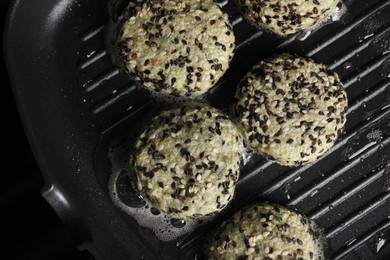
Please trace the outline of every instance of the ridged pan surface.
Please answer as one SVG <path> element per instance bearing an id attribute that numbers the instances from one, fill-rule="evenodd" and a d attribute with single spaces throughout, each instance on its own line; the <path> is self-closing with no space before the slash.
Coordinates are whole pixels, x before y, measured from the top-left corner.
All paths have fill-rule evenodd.
<path id="1" fill-rule="evenodd" d="M 255 63 L 276 53 L 289 52 L 308 57 L 325 64 L 340 75 L 349 97 L 349 107 L 345 129 L 333 148 L 314 164 L 293 168 L 282 167 L 255 154 L 242 169 L 235 197 L 229 208 L 210 222 L 201 224 L 179 238 L 166 242 L 162 241 L 148 228 L 143 227 L 133 218 L 113 203 L 108 185 L 112 171 L 110 156 L 117 149 L 113 141 L 123 137 L 133 137 L 152 115 L 164 108 L 163 104 L 149 95 L 126 76 L 111 58 L 114 42 L 110 21 L 116 20 L 124 1 L 109 3 L 103 0 L 70 0 L 36 1 L 18 0 L 11 8 L 5 36 L 5 49 L 10 76 L 22 119 L 31 144 L 46 180 L 43 195 L 70 229 L 82 248 L 87 248 L 99 259 L 201 259 L 203 245 L 212 229 L 233 212 L 254 201 L 272 201 L 292 208 L 314 220 L 321 229 L 325 240 L 325 256 L 330 259 L 390 259 L 390 253 L 390 141 L 390 0 L 345 0 L 346 11 L 339 20 L 327 24 L 311 32 L 285 37 L 280 37 L 258 30 L 246 22 L 229 1 L 219 1 L 230 17 L 237 39 L 235 56 L 227 73 L 205 97 L 206 102 L 225 111 L 231 105 L 237 84 Z M 140 208 L 143 204 L 136 195 L 124 198 L 130 207 Z M 173 223 L 171 230 L 185 228 L 186 223 Z"/>

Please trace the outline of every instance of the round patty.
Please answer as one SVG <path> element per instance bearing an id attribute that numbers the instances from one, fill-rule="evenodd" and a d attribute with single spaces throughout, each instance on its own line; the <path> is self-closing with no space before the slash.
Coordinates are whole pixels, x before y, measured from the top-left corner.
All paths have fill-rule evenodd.
<path id="1" fill-rule="evenodd" d="M 134 79 L 141 82 L 146 88 L 155 92 L 177 96 L 195 97 L 208 91 L 220 78 L 228 68 L 233 55 L 235 37 L 227 15 L 223 13 L 220 7 L 211 0 L 171 0 L 167 1 L 159 0 L 155 1 L 147 0 L 137 4 L 132 1 L 121 17 L 122 24 L 118 40 L 121 51 L 121 56 L 126 69 Z"/>
<path id="2" fill-rule="evenodd" d="M 205 105 L 194 105 L 166 111 L 155 117 L 150 124 L 137 139 L 130 161 L 130 165 L 136 178 L 137 187 L 150 201 L 156 207 L 175 218 L 195 218 L 213 214 L 222 210 L 233 197 L 236 183 L 239 175 L 240 157 L 243 147 L 238 129 L 227 116 L 215 109 Z"/>
<path id="3" fill-rule="evenodd" d="M 229 219 L 222 224 L 216 234 L 212 239 L 209 249 L 209 259 L 225 260 L 230 259 L 257 259 L 261 260 L 282 259 L 317 259 L 318 251 L 318 245 L 312 229 L 308 220 L 301 215 L 275 204 L 266 203 L 252 205 L 237 212 Z"/>
<path id="4" fill-rule="evenodd" d="M 325 65 L 315 63 L 313 60 L 288 54 L 281 54 L 265 60 L 256 65 L 239 84 L 236 96 L 237 102 L 235 106 L 235 112 L 247 144 L 258 152 L 267 154 L 279 164 L 287 166 L 296 166 L 315 161 L 319 157 L 329 150 L 334 144 L 346 121 L 347 95 L 337 74 L 329 71 Z"/>
<path id="5" fill-rule="evenodd" d="M 261 0 L 257 1 L 245 0 L 236 0 L 236 3 L 246 19 L 253 24 L 262 28 L 270 31 L 279 35 L 283 35 L 292 34 L 310 27 L 323 21 L 334 13 L 339 0 L 297 0 L 293 1 L 277 0 Z"/>

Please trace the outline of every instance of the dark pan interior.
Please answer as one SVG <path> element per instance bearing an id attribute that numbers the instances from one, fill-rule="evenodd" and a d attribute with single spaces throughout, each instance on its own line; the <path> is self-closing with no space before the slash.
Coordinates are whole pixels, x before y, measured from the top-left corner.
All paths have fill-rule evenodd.
<path id="1" fill-rule="evenodd" d="M 228 1 L 220 1 L 224 9 L 230 14 L 237 40 L 236 54 L 227 73 L 206 97 L 207 102 L 226 111 L 231 104 L 237 83 L 256 62 L 275 53 L 290 52 L 309 57 L 328 65 L 341 76 L 348 94 L 350 106 L 345 130 L 332 150 L 314 164 L 296 168 L 282 167 L 256 155 L 242 170 L 235 199 L 228 209 L 213 221 L 175 241 L 162 242 L 149 230 L 139 226 L 137 222 L 114 205 L 109 197 L 107 185 L 112 170 L 108 155 L 110 143 L 119 136 L 135 134 L 150 116 L 163 108 L 162 104 L 152 98 L 128 78 L 112 61 L 112 39 L 108 23 L 124 5 L 113 5 L 104 0 L 67 0 L 37 1 L 16 0 L 9 13 L 4 45 L 9 72 L 21 116 L 30 142 L 46 180 L 46 186 L 42 193 L 70 229 L 82 248 L 87 248 L 99 259 L 200 259 L 203 243 L 209 234 L 209 230 L 237 209 L 254 201 L 268 200 L 288 206 L 312 218 L 323 231 L 326 242 L 326 257 L 333 259 L 390 259 L 390 253 L 390 199 L 390 0 L 344 0 L 347 10 L 340 20 L 325 25 L 305 37 L 302 33 L 284 38 L 260 31 L 247 24 Z"/>

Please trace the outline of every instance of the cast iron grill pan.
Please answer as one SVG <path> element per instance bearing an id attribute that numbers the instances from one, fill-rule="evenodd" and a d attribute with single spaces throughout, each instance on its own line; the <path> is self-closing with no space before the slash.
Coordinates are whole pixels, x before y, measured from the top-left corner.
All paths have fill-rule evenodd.
<path id="1" fill-rule="evenodd" d="M 237 189 L 237 194 L 229 209 L 213 221 L 178 240 L 167 243 L 161 241 L 114 205 L 109 197 L 107 185 L 111 167 L 107 154 L 110 142 L 123 133 L 136 132 L 140 124 L 163 107 L 160 103 L 154 100 L 127 77 L 112 61 L 110 51 L 114 42 L 107 35 L 107 22 L 116 17 L 122 5 L 114 5 L 112 13 L 106 0 L 66 0 L 38 1 L 16 0 L 10 10 L 4 44 L 9 72 L 21 116 L 33 150 L 46 180 L 46 185 L 42 193 L 72 232 L 80 247 L 89 249 L 97 259 L 193 259 L 201 257 L 200 250 L 210 227 L 214 227 L 232 212 L 253 201 L 270 200 L 293 208 L 315 220 L 324 231 L 327 244 L 326 257 L 332 259 L 389 259 L 390 221 L 390 53 L 390 0 L 344 0 L 348 12 L 339 20 L 326 25 L 308 35 L 299 34 L 287 37 L 280 37 L 259 31 L 248 24 L 228 1 L 219 1 L 225 10 L 230 14 L 237 40 L 236 54 L 228 72 L 209 93 L 206 98 L 209 103 L 226 111 L 230 105 L 238 82 L 255 63 L 275 53 L 290 52 L 309 57 L 328 65 L 341 76 L 348 94 L 350 105 L 345 130 L 331 151 L 314 164 L 296 168 L 282 167 L 257 155 L 243 168 Z"/>

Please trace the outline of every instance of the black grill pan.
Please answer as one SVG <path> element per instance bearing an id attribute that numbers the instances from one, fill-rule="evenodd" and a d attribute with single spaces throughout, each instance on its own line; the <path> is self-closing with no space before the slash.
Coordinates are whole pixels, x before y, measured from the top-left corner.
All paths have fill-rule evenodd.
<path id="1" fill-rule="evenodd" d="M 111 166 L 107 153 L 110 142 L 119 136 L 136 130 L 148 115 L 161 109 L 161 105 L 140 89 L 124 75 L 111 59 L 112 42 L 109 36 L 109 21 L 116 18 L 121 5 L 113 5 L 104 0 L 15 0 L 9 11 L 4 46 L 8 69 L 20 114 L 31 145 L 46 181 L 42 194 L 69 228 L 80 247 L 88 249 L 98 259 L 201 259 L 201 246 L 211 229 L 232 212 L 253 201 L 270 200 L 293 208 L 315 220 L 323 230 L 326 242 L 326 259 L 390 259 L 390 149 L 390 0 L 344 0 L 347 10 L 340 20 L 326 25 L 307 35 L 300 34 L 287 37 L 280 37 L 259 31 L 245 22 L 229 1 L 219 1 L 226 11 L 230 14 L 237 40 L 237 50 L 230 69 L 206 98 L 209 103 L 226 110 L 231 104 L 237 83 L 255 63 L 275 53 L 290 52 L 309 57 L 328 65 L 340 75 L 345 85 L 350 101 L 347 124 L 344 132 L 334 147 L 315 164 L 296 168 L 284 168 L 257 155 L 243 168 L 234 201 L 226 212 L 210 223 L 202 226 L 176 241 L 164 242 L 157 239 L 148 229 L 140 227 L 137 222 L 114 205 L 110 198 L 107 187 Z"/>

